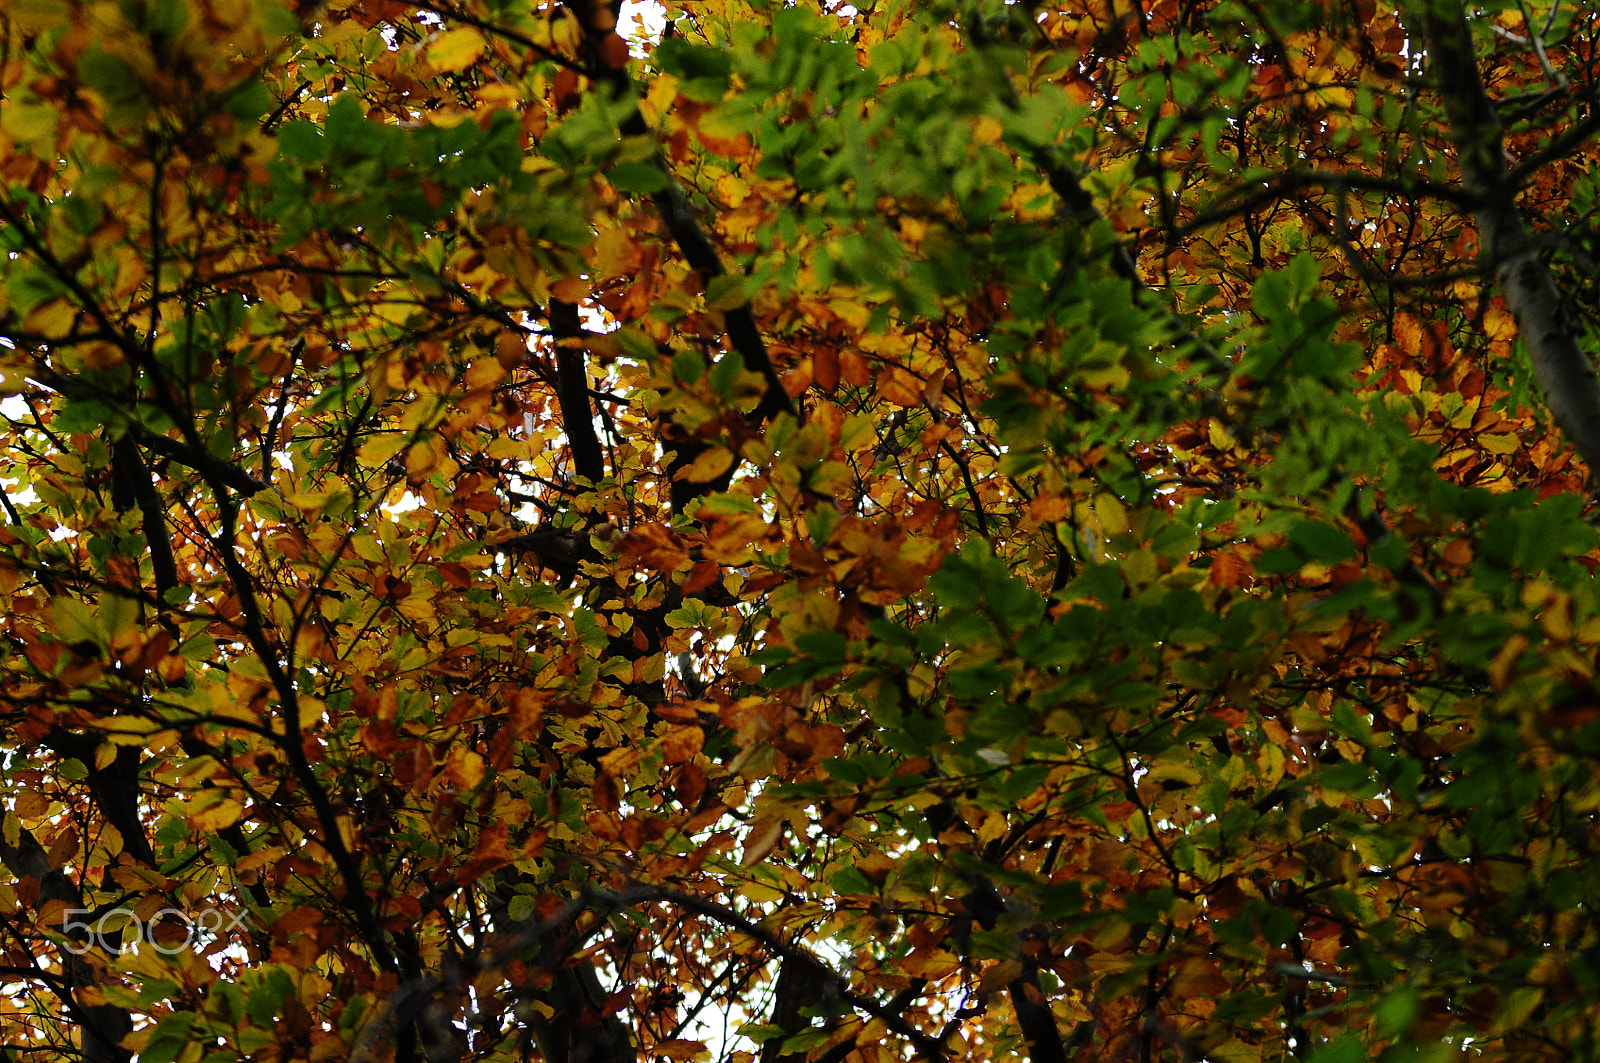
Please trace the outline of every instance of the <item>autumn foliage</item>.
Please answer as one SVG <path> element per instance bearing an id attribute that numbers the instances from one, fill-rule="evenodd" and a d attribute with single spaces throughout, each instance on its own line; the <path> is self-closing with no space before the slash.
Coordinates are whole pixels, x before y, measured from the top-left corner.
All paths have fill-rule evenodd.
<path id="1" fill-rule="evenodd" d="M 629 9 L 599 0 L 0 0 L 0 1036 L 0 1060 L 834 1063 L 1575 1060 L 1600 1058 L 1600 590 L 1589 468 L 1600 460 L 1600 386 L 1595 385 L 1600 21 L 1587 5 L 1539 0 L 1073 0 L 703 0 Z"/>

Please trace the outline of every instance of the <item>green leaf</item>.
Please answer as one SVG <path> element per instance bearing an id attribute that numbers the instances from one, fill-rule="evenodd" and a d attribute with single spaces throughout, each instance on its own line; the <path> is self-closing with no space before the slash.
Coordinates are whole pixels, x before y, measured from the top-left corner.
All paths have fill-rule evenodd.
<path id="1" fill-rule="evenodd" d="M 712 308 L 726 311 L 734 309 L 747 303 L 749 298 L 749 279 L 743 276 L 731 274 L 724 274 L 711 279 L 707 286 L 707 305 Z"/>
<path id="2" fill-rule="evenodd" d="M 1323 523 L 1312 521 L 1302 521 L 1289 530 L 1289 539 L 1292 544 L 1314 560 L 1330 563 L 1337 563 L 1355 556 L 1356 549 L 1352 541 L 1343 531 Z"/>
<path id="3" fill-rule="evenodd" d="M 709 381 L 714 391 L 720 398 L 728 399 L 732 397 L 735 385 L 745 369 L 744 359 L 738 351 L 730 351 L 717 360 L 710 372 Z"/>
<path id="4" fill-rule="evenodd" d="M 1393 1038 L 1404 1034 L 1411 1029 L 1421 1014 L 1421 995 L 1415 987 L 1404 986 L 1384 995 L 1374 1007 L 1374 1016 L 1377 1035 L 1382 1038 Z"/>
<path id="5" fill-rule="evenodd" d="M 298 120 L 286 123 L 278 129 L 278 141 L 280 151 L 284 156 L 310 162 L 318 160 L 322 157 L 326 143 L 321 128 L 311 122 Z"/>
<path id="6" fill-rule="evenodd" d="M 1309 1063 L 1367 1063 L 1367 1052 L 1359 1036 L 1353 1032 L 1345 1032 L 1332 1042 L 1326 1042 L 1313 1048 L 1309 1058 Z"/>
<path id="7" fill-rule="evenodd" d="M 606 172 L 606 177 L 615 188 L 623 192 L 646 195 L 651 195 L 666 189 L 670 182 L 668 175 L 656 164 L 645 162 L 623 162 L 610 167 Z"/>
<path id="8" fill-rule="evenodd" d="M 847 659 L 848 641 L 844 635 L 836 631 L 827 630 L 807 632 L 794 636 L 793 643 L 796 649 L 820 664 L 833 665 L 842 665 Z"/>
<path id="9" fill-rule="evenodd" d="M 704 358 L 696 349 L 687 349 L 674 352 L 672 359 L 673 372 L 677 379 L 687 384 L 697 383 L 706 374 L 706 363 Z"/>

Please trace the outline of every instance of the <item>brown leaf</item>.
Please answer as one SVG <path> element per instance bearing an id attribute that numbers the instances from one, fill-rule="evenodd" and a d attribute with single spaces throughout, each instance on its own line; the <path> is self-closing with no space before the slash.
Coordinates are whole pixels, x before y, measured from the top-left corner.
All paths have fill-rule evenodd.
<path id="1" fill-rule="evenodd" d="M 752 824 L 746 838 L 740 861 L 741 866 L 749 867 L 759 862 L 772 852 L 781 838 L 786 822 L 780 818 L 756 819 Z"/>

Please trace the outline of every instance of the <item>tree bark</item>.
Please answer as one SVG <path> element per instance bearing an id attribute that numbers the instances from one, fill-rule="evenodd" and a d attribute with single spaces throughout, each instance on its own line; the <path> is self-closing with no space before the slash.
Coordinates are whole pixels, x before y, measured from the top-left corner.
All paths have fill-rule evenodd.
<path id="1" fill-rule="evenodd" d="M 783 957 L 775 987 L 771 1024 L 784 1030 L 784 1037 L 773 1037 L 762 1044 L 759 1063 L 805 1063 L 807 1053 L 803 1050 L 785 1053 L 781 1049 L 787 1038 L 811 1027 L 813 1013 L 838 998 L 822 969 L 807 957 L 797 953 Z"/>
<path id="2" fill-rule="evenodd" d="M 637 1056 L 626 1026 L 617 1016 L 604 1014 L 606 994 L 591 962 L 585 960 L 575 963 L 564 963 L 551 970 L 551 984 L 535 993 L 535 999 L 551 1008 L 553 1013 L 549 1019 L 530 1023 L 545 1063 L 635 1063 Z"/>
<path id="3" fill-rule="evenodd" d="M 142 528 L 150 552 L 158 599 L 164 599 L 165 592 L 178 586 L 178 574 L 166 523 L 165 507 L 133 434 L 130 430 L 113 441 L 111 447 L 112 492 L 114 509 L 124 513 L 137 506 L 142 516 Z"/>
<path id="4" fill-rule="evenodd" d="M 638 1055 L 626 1024 L 616 1015 L 606 1013 L 607 995 L 592 960 L 572 955 L 583 946 L 581 941 L 574 941 L 570 924 L 542 933 L 533 943 L 540 950 L 532 962 L 549 974 L 548 985 L 532 985 L 520 987 L 526 998 L 550 1012 L 548 1018 L 536 1009 L 526 1017 L 526 1023 L 546 1063 L 637 1063 Z M 494 894 L 489 912 L 494 927 L 502 934 L 516 934 L 519 928 L 509 917 L 508 905 L 514 893 L 508 881 Z"/>

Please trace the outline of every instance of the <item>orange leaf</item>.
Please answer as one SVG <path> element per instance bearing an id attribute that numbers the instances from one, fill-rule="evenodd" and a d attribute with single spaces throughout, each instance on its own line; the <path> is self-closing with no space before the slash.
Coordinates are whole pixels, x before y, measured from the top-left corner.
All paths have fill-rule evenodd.
<path id="1" fill-rule="evenodd" d="M 845 381 L 856 387 L 864 386 L 871 381 L 872 375 L 865 358 L 857 351 L 852 348 L 847 348 L 838 352 L 838 361 L 840 374 Z"/>
<path id="2" fill-rule="evenodd" d="M 877 385 L 879 393 L 887 400 L 900 406 L 909 408 L 921 405 L 923 401 L 923 382 L 907 371 L 893 367 L 885 377 L 880 378 Z"/>
<path id="3" fill-rule="evenodd" d="M 1230 588 L 1243 585 L 1247 587 L 1253 579 L 1253 570 L 1249 563 L 1242 559 L 1236 553 L 1228 552 L 1214 555 L 1208 580 L 1215 586 L 1221 588 Z"/>
<path id="4" fill-rule="evenodd" d="M 818 349 L 813 356 L 812 363 L 813 381 L 817 387 L 826 392 L 831 393 L 836 390 L 840 377 L 840 357 L 838 351 L 829 345 Z"/>
<path id="5" fill-rule="evenodd" d="M 712 584 L 720 577 L 723 567 L 716 562 L 708 560 L 697 562 L 685 580 L 683 586 L 683 592 L 685 596 L 694 595 Z"/>
<path id="6" fill-rule="evenodd" d="M 675 727 L 661 739 L 661 747 L 664 759 L 667 764 L 681 763 L 690 759 L 700 752 L 704 745 L 704 730 L 698 724 Z"/>

